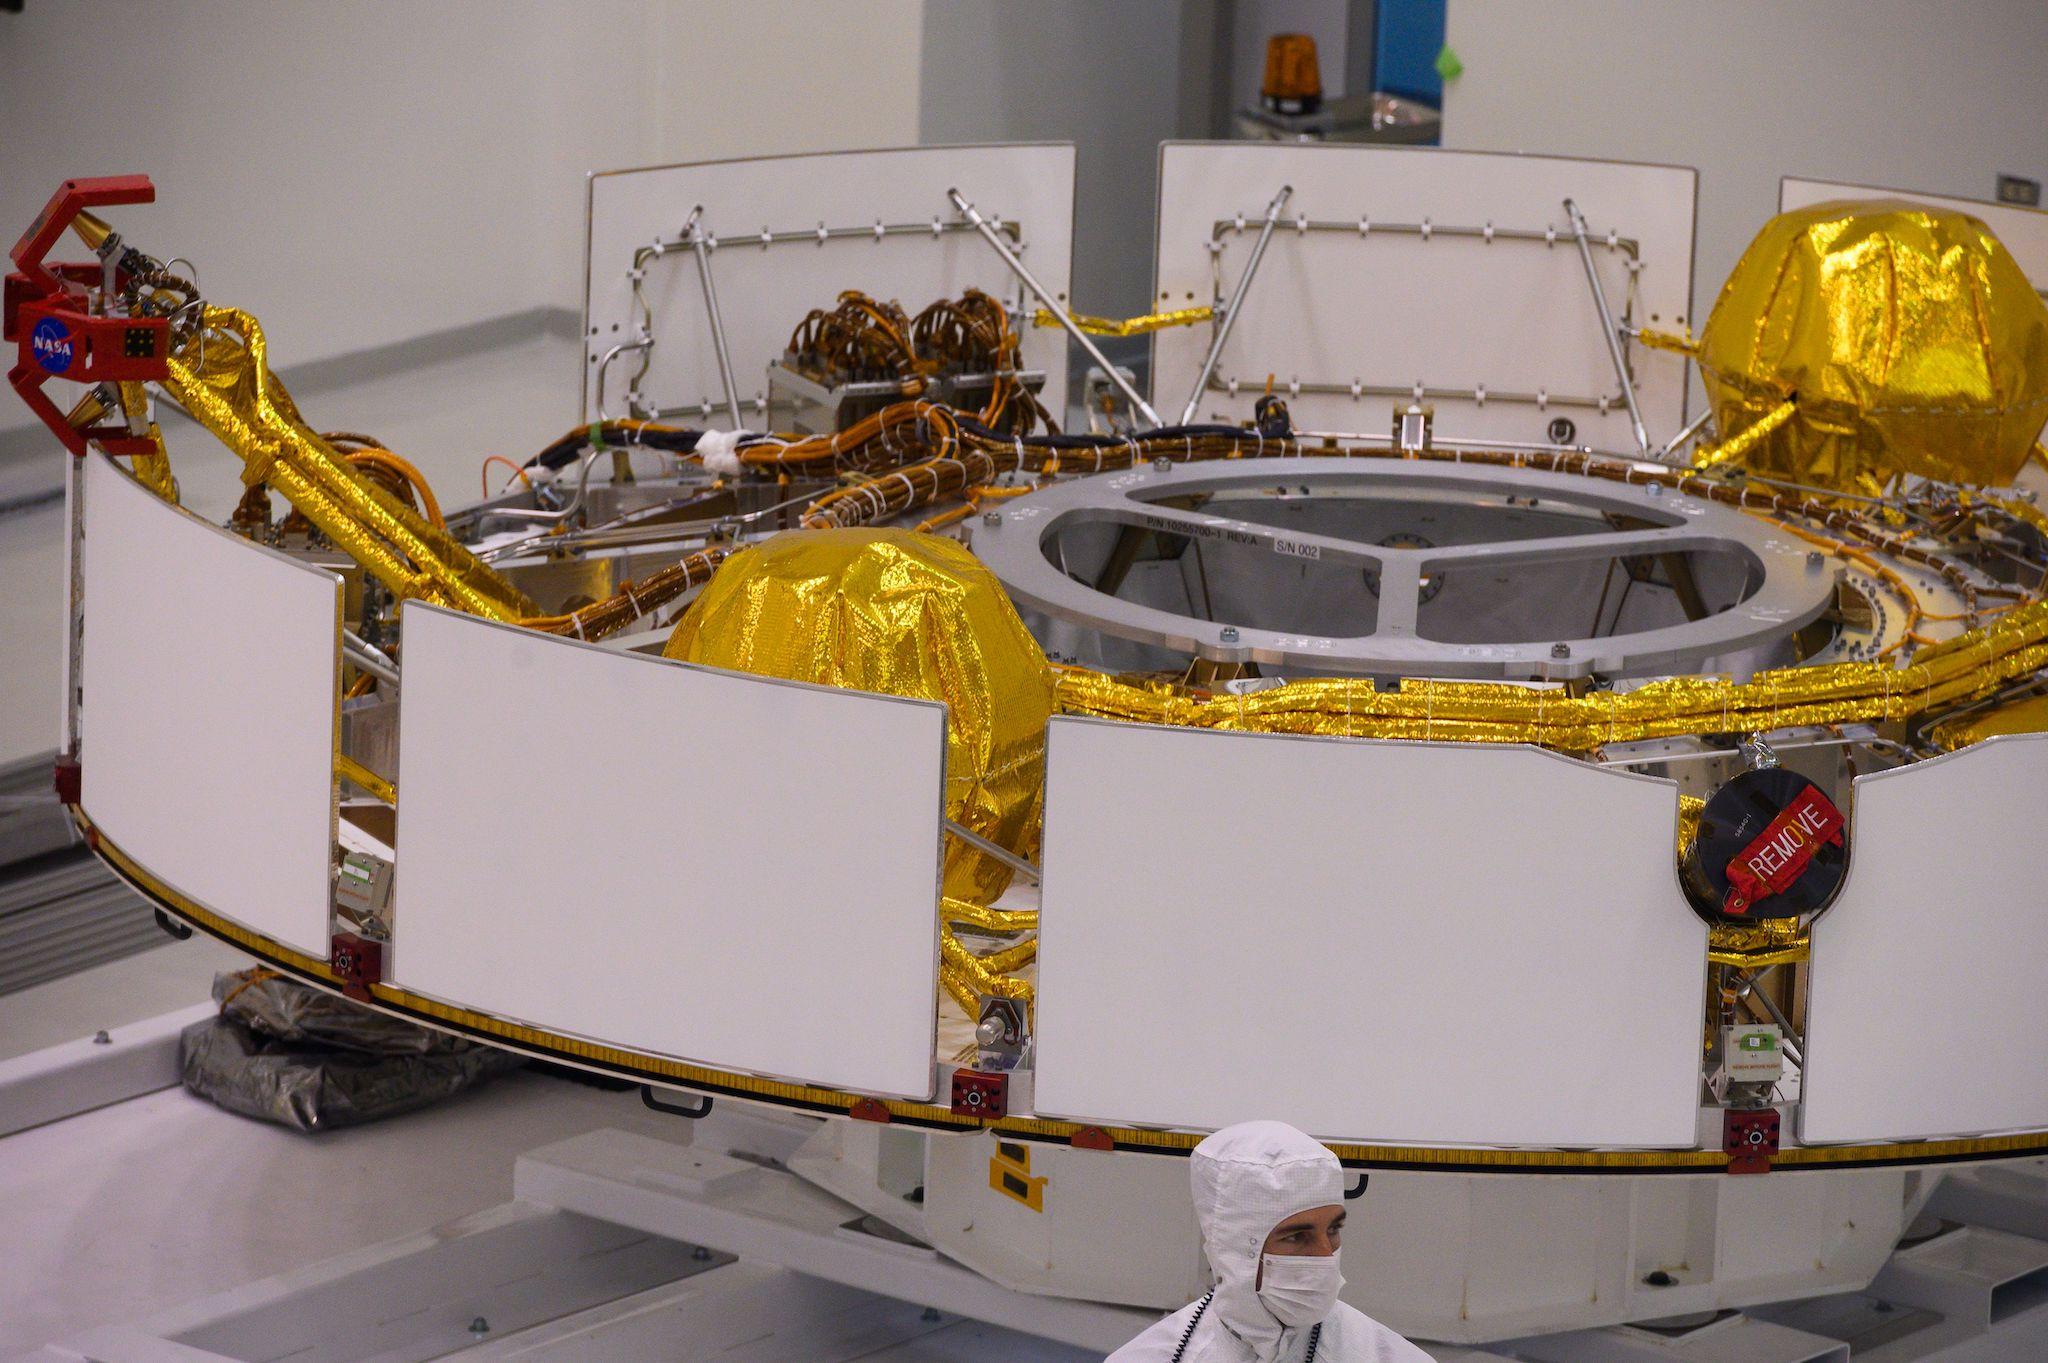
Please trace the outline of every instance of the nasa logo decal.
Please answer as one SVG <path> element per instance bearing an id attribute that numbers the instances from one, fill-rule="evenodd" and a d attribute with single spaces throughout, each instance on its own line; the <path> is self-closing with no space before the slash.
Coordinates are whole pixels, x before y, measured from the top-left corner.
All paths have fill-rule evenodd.
<path id="1" fill-rule="evenodd" d="M 31 349 L 36 362 L 47 371 L 54 374 L 62 374 L 72 367 L 74 355 L 74 344 L 71 334 L 61 321 L 53 317 L 45 317 L 36 324 L 31 337 Z"/>

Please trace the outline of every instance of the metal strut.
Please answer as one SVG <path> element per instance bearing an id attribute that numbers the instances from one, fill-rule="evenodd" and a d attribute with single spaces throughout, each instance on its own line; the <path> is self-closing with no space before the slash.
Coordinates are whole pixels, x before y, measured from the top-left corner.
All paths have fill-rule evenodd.
<path id="1" fill-rule="evenodd" d="M 1180 417 L 1182 426 L 1192 423 L 1207 385 L 1238 316 L 1243 301 L 1262 260 L 1282 209 L 1292 194 L 1292 185 L 1283 185 L 1270 202 L 1261 228 L 1244 271 L 1224 311 L 1211 344 Z"/>
<path id="2" fill-rule="evenodd" d="M 1650 442 L 1639 408 L 1633 384 L 1621 346 L 1621 340 L 1593 260 L 1586 221 L 1571 198 L 1565 198 L 1563 205 L 1574 236 L 1601 324 L 1601 332 L 1627 408 L 1634 438 L 1640 454 L 1650 454 Z"/>
<path id="3" fill-rule="evenodd" d="M 956 188 L 949 188 L 946 193 L 955 206 L 1039 302 L 1083 349 L 1094 363 L 1101 367 L 1111 382 L 1145 421 L 1155 428 L 1162 425 L 1160 417 L 1116 366 L 1112 365 L 1092 340 L 1075 322 L 1067 310 L 1028 270 L 995 230 Z"/>
<path id="4" fill-rule="evenodd" d="M 733 375 L 733 370 L 712 275 L 707 238 L 697 214 L 693 214 L 689 242 L 694 252 L 707 309 L 720 376 L 734 430 L 745 430 L 745 424 Z"/>

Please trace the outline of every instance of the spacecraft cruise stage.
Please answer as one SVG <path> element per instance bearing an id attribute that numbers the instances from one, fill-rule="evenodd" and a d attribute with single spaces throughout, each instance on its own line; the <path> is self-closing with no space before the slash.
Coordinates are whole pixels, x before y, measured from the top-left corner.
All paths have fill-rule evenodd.
<path id="1" fill-rule="evenodd" d="M 1209 1130 L 1280 1117 L 1328 1143 L 1356 1178 L 1344 1297 L 1409 1336 L 1512 1358 L 1846 1359 L 1875 1329 L 1844 1302 L 1911 1302 L 1937 1256 L 2005 1265 L 1986 1288 L 1989 1331 L 2047 1292 L 2048 1137 L 2048 942 L 2034 921 L 2048 853 L 2033 825 L 2048 790 L 2048 522 L 2024 487 L 2048 410 L 2048 257 L 2016 256 L 1979 217 L 1891 196 L 1791 198 L 1693 325 L 1693 173 L 1683 168 L 1385 147 L 1170 143 L 1161 152 L 1153 315 L 1112 321 L 1072 309 L 1072 148 L 947 147 L 651 168 L 591 177 L 580 423 L 473 505 L 444 509 L 413 466 L 370 436 L 320 432 L 273 376 L 261 326 L 115 233 L 144 230 L 147 180 L 70 181 L 16 249 L 5 304 L 15 386 L 70 449 L 70 636 L 59 786 L 102 858 L 163 910 L 299 978 L 428 1025 L 645 1084 L 651 1102 L 748 1105 L 776 1164 L 602 1136 L 522 1163 L 519 1194 L 759 1256 L 790 1236 L 792 1264 L 1094 1346 L 1206 1285 L 1182 1157 Z M 243 459 L 246 496 L 225 527 L 182 510 L 155 402 L 174 402 Z M 1918 1345 L 1892 1320 L 1885 1358 L 1935 1358 L 1959 1337 L 1930 1307 Z M 1109 361 L 1093 337 L 1151 334 L 1149 384 Z M 2005 1218 L 1966 1222 L 1997 1167 Z M 96 258 L 45 263 L 72 228 Z M 89 385 L 68 412 L 48 396 L 54 378 Z M 1068 412 L 1070 341 L 1088 400 Z"/>

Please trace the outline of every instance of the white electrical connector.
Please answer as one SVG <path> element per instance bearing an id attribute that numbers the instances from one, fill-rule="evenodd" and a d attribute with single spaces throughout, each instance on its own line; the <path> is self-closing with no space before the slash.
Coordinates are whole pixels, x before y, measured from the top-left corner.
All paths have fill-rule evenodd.
<path id="1" fill-rule="evenodd" d="M 696 450 L 706 470 L 719 475 L 739 475 L 743 466 L 738 451 L 739 442 L 749 433 L 741 431 L 712 430 L 704 432 L 698 439 Z"/>

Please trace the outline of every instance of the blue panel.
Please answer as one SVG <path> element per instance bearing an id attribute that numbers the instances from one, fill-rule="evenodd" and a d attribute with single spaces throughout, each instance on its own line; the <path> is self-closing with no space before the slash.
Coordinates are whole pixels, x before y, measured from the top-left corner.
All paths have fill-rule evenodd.
<path id="1" fill-rule="evenodd" d="M 1375 89 L 1422 101 L 1440 109 L 1442 102 L 1442 80 L 1434 66 L 1444 45 L 1446 29 L 1446 0 L 1380 0 L 1376 8 Z"/>

